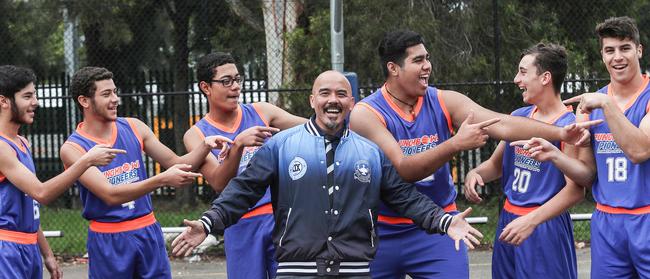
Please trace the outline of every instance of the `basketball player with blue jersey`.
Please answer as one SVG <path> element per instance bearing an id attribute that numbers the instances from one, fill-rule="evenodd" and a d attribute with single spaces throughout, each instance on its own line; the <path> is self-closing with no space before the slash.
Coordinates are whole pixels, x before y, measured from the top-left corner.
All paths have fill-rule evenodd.
<path id="1" fill-rule="evenodd" d="M 243 83 L 234 59 L 230 54 L 218 52 L 209 54 L 199 59 L 197 65 L 197 75 L 200 90 L 207 96 L 210 109 L 208 114 L 185 133 L 184 140 L 187 150 L 192 150 L 200 146 L 204 137 L 214 135 L 220 135 L 232 140 L 233 144 L 226 154 L 221 154 L 221 150 L 214 150 L 207 157 L 200 171 L 216 192 L 220 193 L 231 178 L 244 170 L 255 153 L 272 133 L 305 123 L 306 119 L 292 115 L 277 107 L 267 103 L 239 104 L 239 99 Z M 235 225 L 225 230 L 225 248 L 228 278 L 274 278 L 277 267 L 274 257 L 274 246 L 272 240 L 272 235 L 274 224 L 273 211 L 268 190 L 263 198 Z"/>
<path id="2" fill-rule="evenodd" d="M 532 222 L 533 231 L 528 241 L 517 240 L 516 246 L 495 239 L 492 260 L 492 278 L 577 278 L 577 267 L 570 214 L 565 210 L 582 199 L 584 189 L 568 179 L 552 162 L 543 162 L 535 159 L 532 152 L 518 145 L 511 146 L 507 141 L 501 141 L 491 157 L 476 168 L 468 172 L 465 181 L 465 195 L 468 200 L 474 202 L 482 201 L 474 189 L 476 185 L 492 181 L 501 177 L 506 198 L 505 205 L 500 214 L 495 236 L 500 237 L 506 226 L 519 217 L 526 219 L 543 204 L 555 196 L 564 188 L 573 188 L 564 192 L 575 193 L 569 203 L 565 204 L 558 217 L 542 222 Z M 523 90 L 522 95 L 524 102 L 531 105 L 513 111 L 512 115 L 534 119 L 561 127 L 575 123 L 575 117 L 571 108 L 565 106 L 560 98 L 560 92 L 567 70 L 567 55 L 563 46 L 539 44 L 524 51 L 513 83 Z M 552 146 L 574 156 L 576 147 L 553 141 Z"/>
<path id="3" fill-rule="evenodd" d="M 384 86 L 355 106 L 350 119 L 351 129 L 376 143 L 385 153 L 404 180 L 415 182 L 419 190 L 427 195 L 440 206 L 451 212 L 458 212 L 455 204 L 456 192 L 453 183 L 448 162 L 457 152 L 483 146 L 489 136 L 499 139 L 514 140 L 539 136 L 553 140 L 562 140 L 572 143 L 579 143 L 588 139 L 588 132 L 584 129 L 593 123 L 573 124 L 563 128 L 522 117 L 504 115 L 483 108 L 458 92 L 443 90 L 428 86 L 428 80 L 431 73 L 431 64 L 422 37 L 413 31 L 397 31 L 386 34 L 379 46 L 379 53 L 386 80 Z M 468 259 L 466 249 L 457 252 L 449 239 L 439 235 L 427 235 L 416 228 L 411 220 L 401 217 L 384 207 L 380 212 L 379 225 L 380 245 L 375 259 L 371 264 L 372 278 L 404 278 L 407 273 L 413 278 L 469 278 Z M 452 136 L 455 127 L 459 127 L 456 134 Z"/>
<path id="4" fill-rule="evenodd" d="M 179 187 L 191 184 L 201 174 L 190 172 L 202 164 L 205 157 L 212 149 L 229 140 L 222 137 L 206 137 L 202 146 L 180 158 L 159 141 L 149 127 L 141 121 L 134 118 L 125 118 L 117 117 L 118 98 L 116 94 L 117 90 L 112 78 L 112 73 L 105 68 L 87 67 L 81 69 L 74 74 L 71 84 L 71 93 L 75 102 L 83 113 L 83 120 L 61 149 L 61 157 L 65 165 L 72 165 L 88 150 L 98 144 L 105 144 L 126 150 L 127 154 L 119 154 L 110 164 L 97 168 L 90 168 L 77 180 L 83 205 L 83 217 L 90 221 L 87 244 L 89 259 L 89 278 L 171 278 L 171 272 L 161 228 L 154 216 L 150 192 L 164 185 Z M 142 155 L 142 151 L 168 169 L 161 174 L 148 178 Z"/>
<path id="5" fill-rule="evenodd" d="M 567 103 L 579 102 L 578 108 L 578 120 L 588 120 L 603 119 L 605 123 L 591 128 L 592 138 L 591 144 L 592 152 L 587 154 L 592 157 L 591 163 L 595 162 L 596 176 L 592 186 L 592 191 L 597 204 L 591 220 L 591 253 L 592 257 L 591 272 L 592 278 L 650 278 L 650 242 L 648 238 L 650 229 L 650 170 L 650 118 L 647 114 L 650 107 L 650 78 L 642 73 L 639 61 L 642 56 L 642 47 L 637 26 L 633 19 L 626 17 L 617 17 L 608 19 L 597 25 L 596 30 L 600 41 L 602 59 L 610 76 L 610 83 L 595 93 L 588 93 L 566 100 Z"/>
<path id="6" fill-rule="evenodd" d="M 40 227 L 40 204 L 47 204 L 66 191 L 85 170 L 94 165 L 106 165 L 119 153 L 124 153 L 124 150 L 110 149 L 105 146 L 98 146 L 87 153 L 78 161 L 61 174 L 45 182 L 40 182 L 36 176 L 28 140 L 18 134 L 21 125 L 33 123 L 35 110 L 38 106 L 37 94 L 35 88 L 36 77 L 30 69 L 8 65 L 0 66 L 0 264 L 0 278 L 42 278 L 42 254 L 51 278 L 62 278 L 62 273 Z"/>

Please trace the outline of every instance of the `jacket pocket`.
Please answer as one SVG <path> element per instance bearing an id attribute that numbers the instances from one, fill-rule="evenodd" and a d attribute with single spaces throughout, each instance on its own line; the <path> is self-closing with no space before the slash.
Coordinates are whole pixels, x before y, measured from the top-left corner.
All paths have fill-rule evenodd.
<path id="1" fill-rule="evenodd" d="M 368 212 L 370 220 L 371 229 L 370 233 L 371 247 L 374 247 L 374 239 L 376 234 L 374 225 L 373 216 L 371 209 L 368 209 Z"/>
<path id="2" fill-rule="evenodd" d="M 285 227 L 283 232 L 280 238 L 279 243 L 279 247 L 282 247 L 283 241 L 284 238 L 286 234 L 288 229 L 288 225 L 290 220 L 290 216 L 291 214 L 292 208 L 289 208 L 289 210 L 286 217 Z"/>

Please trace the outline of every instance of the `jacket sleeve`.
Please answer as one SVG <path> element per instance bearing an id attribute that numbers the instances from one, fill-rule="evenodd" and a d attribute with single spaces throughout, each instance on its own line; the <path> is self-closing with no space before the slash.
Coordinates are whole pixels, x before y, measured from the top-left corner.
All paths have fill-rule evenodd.
<path id="1" fill-rule="evenodd" d="M 277 164 L 276 153 L 270 141 L 257 151 L 246 168 L 242 173 L 230 180 L 225 189 L 218 198 L 213 201 L 211 209 L 205 212 L 200 220 L 203 223 L 206 233 L 222 234 L 224 229 L 235 224 L 240 218 L 264 196 L 267 188 L 272 182 L 276 180 L 277 171 Z"/>
<path id="2" fill-rule="evenodd" d="M 382 154 L 382 167 L 381 198 L 384 203 L 393 210 L 403 216 L 412 219 L 416 225 L 423 229 L 428 233 L 436 233 L 445 234 L 451 222 L 453 216 L 448 214 L 428 197 L 418 191 L 414 184 L 405 182 L 399 175 L 390 161 Z"/>

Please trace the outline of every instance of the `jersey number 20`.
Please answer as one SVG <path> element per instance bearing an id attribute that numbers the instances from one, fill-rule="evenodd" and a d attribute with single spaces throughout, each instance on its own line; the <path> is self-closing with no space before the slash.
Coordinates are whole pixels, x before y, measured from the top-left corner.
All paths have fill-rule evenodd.
<path id="1" fill-rule="evenodd" d="M 512 190 L 516 192 L 524 193 L 527 191 L 529 184 L 531 175 L 530 171 L 526 170 L 522 170 L 518 168 L 514 168 L 514 176 L 515 178 L 512 184 Z"/>

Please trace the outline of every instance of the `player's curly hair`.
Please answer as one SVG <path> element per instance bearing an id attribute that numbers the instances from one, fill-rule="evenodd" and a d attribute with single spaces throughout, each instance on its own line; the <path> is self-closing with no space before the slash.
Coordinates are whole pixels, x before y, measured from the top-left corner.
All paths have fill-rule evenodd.
<path id="1" fill-rule="evenodd" d="M 4 96 L 10 99 L 10 100 L 14 100 L 15 94 L 24 88 L 31 83 L 36 83 L 36 75 L 31 69 L 23 67 L 11 65 L 2 65 L 0 68 L 0 95 Z"/>
<path id="2" fill-rule="evenodd" d="M 81 112 L 83 109 L 78 100 L 78 96 L 85 96 L 90 98 L 94 97 L 97 88 L 95 82 L 98 81 L 112 79 L 114 74 L 105 68 L 99 67 L 84 67 L 77 71 L 72 77 L 70 89 L 70 93 L 74 101 L 77 105 Z"/>

